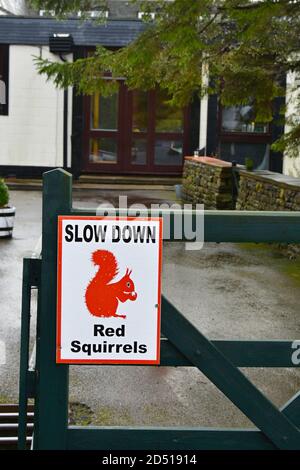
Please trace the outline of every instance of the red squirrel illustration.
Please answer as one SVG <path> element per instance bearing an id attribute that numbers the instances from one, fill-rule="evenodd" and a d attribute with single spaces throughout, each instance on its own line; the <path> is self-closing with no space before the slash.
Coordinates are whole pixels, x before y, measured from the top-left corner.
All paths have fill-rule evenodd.
<path id="1" fill-rule="evenodd" d="M 90 282 L 86 290 L 85 297 L 86 304 L 88 309 L 91 314 L 97 317 L 109 317 L 126 318 L 126 315 L 118 315 L 117 312 L 119 302 L 123 303 L 128 300 L 135 301 L 137 298 L 137 294 L 135 291 L 135 286 L 130 276 L 132 272 L 128 268 L 125 274 L 118 282 L 112 283 L 111 282 L 118 274 L 118 264 L 116 258 L 112 252 L 105 250 L 97 250 L 92 255 L 92 260 L 95 265 L 99 267 L 98 271 L 95 276 Z"/>

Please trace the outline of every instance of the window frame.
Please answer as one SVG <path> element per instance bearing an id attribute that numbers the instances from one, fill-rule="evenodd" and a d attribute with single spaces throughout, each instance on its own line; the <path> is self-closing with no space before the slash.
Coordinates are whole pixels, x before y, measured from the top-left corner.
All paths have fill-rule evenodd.
<path id="1" fill-rule="evenodd" d="M 153 127 L 155 127 L 155 116 L 156 102 L 155 98 L 156 90 L 152 90 L 148 91 L 149 120 L 147 132 L 133 132 L 132 127 L 132 99 L 131 92 L 125 84 L 125 78 L 121 77 L 117 80 L 120 82 L 119 97 L 118 128 L 116 131 L 92 130 L 90 126 L 91 122 L 91 96 L 83 96 L 83 113 L 84 117 L 83 128 L 83 156 L 81 166 L 81 171 L 90 173 L 117 174 L 154 174 L 178 175 L 182 174 L 184 162 L 184 157 L 189 154 L 190 146 L 191 122 L 191 105 L 183 109 L 183 131 L 181 137 L 183 145 L 182 165 L 154 165 L 155 140 L 168 140 L 172 141 L 178 137 L 179 133 L 157 133 Z M 117 163 L 92 163 L 89 161 L 90 153 L 90 139 L 94 137 L 116 137 L 117 139 Z M 131 160 L 132 143 L 135 138 L 147 138 L 147 156 L 145 165 L 134 165 Z M 91 53 L 95 52 L 95 47 L 87 47 L 84 51 L 84 57 L 88 57 Z M 116 50 L 117 48 L 111 46 L 110 50 Z M 109 72 L 106 79 L 110 79 Z"/>
<path id="2" fill-rule="evenodd" d="M 84 96 L 84 114 L 85 118 L 84 133 L 84 170 L 91 172 L 95 172 L 97 167 L 101 167 L 103 172 L 113 172 L 121 170 L 122 163 L 119 158 L 120 153 L 124 140 L 121 123 L 124 118 L 122 110 L 124 101 L 124 83 L 120 81 L 120 85 L 118 95 L 118 107 L 117 128 L 116 130 L 94 129 L 91 128 L 91 114 L 92 106 L 91 104 L 92 96 Z M 117 149 L 117 161 L 113 163 L 103 162 L 96 163 L 90 162 L 90 140 L 93 138 L 112 138 L 116 139 Z"/>
<path id="3" fill-rule="evenodd" d="M 170 174 L 181 174 L 184 162 L 184 158 L 187 154 L 189 146 L 190 124 L 190 106 L 183 110 L 183 128 L 182 132 L 157 132 L 155 128 L 156 118 L 156 90 L 148 91 L 148 127 L 147 131 L 136 132 L 132 130 L 133 112 L 133 92 L 126 87 L 124 81 L 120 80 L 119 95 L 118 120 L 118 126 L 117 130 L 111 130 L 91 129 L 91 96 L 84 96 L 84 147 L 83 170 L 94 173 L 109 173 L 124 172 L 134 174 L 134 173 L 155 174 L 159 173 Z M 182 140 L 183 146 L 182 165 L 159 165 L 155 164 L 155 142 L 158 140 L 171 141 L 178 140 Z M 116 138 L 117 142 L 117 163 L 108 163 L 104 162 L 94 163 L 90 162 L 90 140 L 93 138 Z M 147 152 L 146 163 L 140 165 L 132 163 L 131 155 L 133 142 L 136 139 L 145 139 L 147 143 Z"/>
<path id="4" fill-rule="evenodd" d="M 128 122 L 129 126 L 128 131 L 128 155 L 125 164 L 125 170 L 131 172 L 138 172 L 139 168 L 140 171 L 154 174 L 157 173 L 180 173 L 184 163 L 184 158 L 187 154 L 189 142 L 190 126 L 190 107 L 183 108 L 183 128 L 182 132 L 160 132 L 156 131 L 156 116 L 157 90 L 151 90 L 147 92 L 148 96 L 148 126 L 147 131 L 141 132 L 133 131 L 133 92 L 128 90 L 129 99 L 128 102 Z M 182 165 L 161 165 L 155 164 L 155 142 L 159 140 L 170 141 L 178 140 L 182 140 L 183 146 Z M 136 139 L 146 139 L 147 145 L 147 155 L 146 159 L 147 163 L 144 165 L 135 165 L 131 163 L 131 152 L 133 141 Z"/>
<path id="5" fill-rule="evenodd" d="M 2 74 L 2 79 L 4 82 L 6 86 L 6 104 L 2 105 L 0 103 L 0 116 L 8 116 L 9 114 L 9 45 L 5 44 L 0 44 L 0 77 Z"/>
<path id="6" fill-rule="evenodd" d="M 222 127 L 223 107 L 220 103 L 219 105 L 218 128 L 220 143 L 243 143 L 258 144 L 263 143 L 267 144 L 272 142 L 271 123 L 268 124 L 268 132 L 264 133 L 252 132 L 228 131 L 224 131 Z"/>
<path id="7" fill-rule="evenodd" d="M 273 130 L 271 121 L 268 125 L 268 132 L 264 133 L 252 132 L 227 132 L 222 129 L 222 117 L 223 107 L 219 100 L 218 109 L 218 139 L 217 152 L 221 159 L 225 159 L 224 152 L 222 155 L 222 144 L 247 144 L 254 147 L 260 144 L 270 147 L 273 141 L 273 136 L 272 134 Z M 226 161 L 233 161 L 238 159 L 236 157 L 229 160 L 226 159 Z"/>

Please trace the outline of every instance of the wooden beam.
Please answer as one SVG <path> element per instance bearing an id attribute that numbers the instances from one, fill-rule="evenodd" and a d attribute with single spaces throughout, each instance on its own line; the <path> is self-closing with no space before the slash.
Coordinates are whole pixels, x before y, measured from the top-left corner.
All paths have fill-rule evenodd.
<path id="1" fill-rule="evenodd" d="M 162 330 L 165 336 L 205 375 L 229 398 L 231 402 L 239 408 L 279 449 L 300 449 L 300 432 L 287 417 L 278 410 L 221 352 L 202 334 L 169 302 L 163 296 L 162 303 Z"/>
<path id="2" fill-rule="evenodd" d="M 300 364 L 296 365 L 291 361 L 293 340 L 256 341 L 238 340 L 211 340 L 212 344 L 229 360 L 237 367 L 280 367 L 299 368 Z M 161 341 L 161 366 L 175 366 L 194 367 L 194 364 L 190 361 L 167 339 L 163 338 Z"/>
<path id="3" fill-rule="evenodd" d="M 225 242 L 242 243 L 247 242 L 268 243 L 272 242 L 293 243 L 300 243 L 300 212 L 278 212 L 240 211 L 204 211 L 204 242 Z M 184 232 L 184 228 L 191 225 L 195 227 L 201 223 L 201 217 L 196 211 L 190 210 L 183 211 L 181 210 L 171 210 L 162 209 L 155 214 L 155 216 L 161 216 L 164 220 L 164 240 L 169 241 L 191 241 Z M 110 208 L 107 209 L 101 208 L 101 214 L 125 216 L 129 214 L 126 209 L 114 211 Z M 72 215 L 96 215 L 95 209 L 77 209 L 73 208 L 70 213 Z M 182 225 L 182 235 L 180 238 L 176 237 L 175 224 Z M 151 215 L 150 210 L 140 210 L 140 216 L 147 217 Z M 169 226 L 170 230 L 170 236 L 167 236 L 165 228 Z"/>
<path id="4" fill-rule="evenodd" d="M 272 450 L 277 449 L 270 440 L 266 438 L 262 432 L 255 430 L 241 430 L 190 428 L 170 428 L 112 427 L 95 428 L 91 427 L 69 427 L 67 434 L 67 450 L 157 450 L 155 451 L 165 450 Z"/>

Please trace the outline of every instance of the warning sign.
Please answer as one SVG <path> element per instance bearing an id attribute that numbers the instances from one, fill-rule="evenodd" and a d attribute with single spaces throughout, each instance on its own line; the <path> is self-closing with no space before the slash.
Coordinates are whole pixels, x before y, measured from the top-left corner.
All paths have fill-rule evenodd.
<path id="1" fill-rule="evenodd" d="M 159 364 L 160 347 L 161 266 L 162 260 L 162 219 L 156 218 L 143 219 L 139 218 L 79 217 L 60 216 L 58 222 L 58 288 L 57 311 L 57 362 L 72 364 L 102 363 L 121 364 L 131 363 Z"/>

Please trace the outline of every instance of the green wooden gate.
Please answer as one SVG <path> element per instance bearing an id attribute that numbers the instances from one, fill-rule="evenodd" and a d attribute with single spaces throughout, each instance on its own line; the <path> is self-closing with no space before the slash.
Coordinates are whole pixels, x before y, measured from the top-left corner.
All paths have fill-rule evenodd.
<path id="1" fill-rule="evenodd" d="M 163 296 L 162 303 L 162 319 L 161 366 L 175 366 L 196 367 L 210 379 L 256 426 L 252 429 L 170 428 L 111 427 L 76 427 L 68 425 L 68 365 L 56 365 L 56 270 L 57 248 L 57 215 L 96 215 L 95 210 L 80 210 L 72 207 L 72 176 L 61 169 L 48 172 L 44 175 L 42 247 L 42 259 L 24 259 L 21 344 L 19 448 L 24 450 L 26 435 L 26 411 L 28 399 L 35 398 L 35 415 L 33 449 L 153 450 L 252 449 L 300 449 L 300 391 L 280 411 L 240 372 L 239 367 L 297 367 L 291 362 L 293 341 L 211 341 L 198 330 Z M 205 242 L 289 242 L 300 243 L 300 213 L 290 212 L 205 211 Z M 29 339 L 31 294 L 33 287 L 38 289 L 38 307 L 36 341 L 37 345 L 35 370 L 29 370 Z M 171 239 L 174 221 L 171 213 Z"/>

